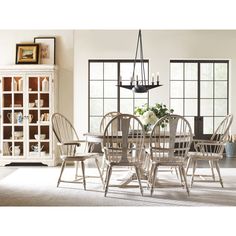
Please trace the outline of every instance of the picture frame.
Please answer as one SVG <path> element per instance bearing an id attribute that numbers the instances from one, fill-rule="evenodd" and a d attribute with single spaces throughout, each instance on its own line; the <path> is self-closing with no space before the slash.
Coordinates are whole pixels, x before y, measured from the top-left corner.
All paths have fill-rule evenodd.
<path id="1" fill-rule="evenodd" d="M 40 44 L 40 64 L 45 64 L 52 65 L 56 64 L 56 38 L 54 37 L 35 37 L 34 39 L 34 43 Z"/>
<path id="2" fill-rule="evenodd" d="M 18 64 L 38 64 L 39 60 L 39 44 L 35 44 L 35 43 L 33 44 L 16 44 L 16 59 L 15 63 Z"/>

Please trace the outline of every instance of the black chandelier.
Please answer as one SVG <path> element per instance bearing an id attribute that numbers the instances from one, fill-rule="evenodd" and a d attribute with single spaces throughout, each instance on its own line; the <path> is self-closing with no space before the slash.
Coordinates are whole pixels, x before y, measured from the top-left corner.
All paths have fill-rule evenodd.
<path id="1" fill-rule="evenodd" d="M 152 75 L 152 81 L 150 85 L 148 77 L 146 80 L 145 75 L 145 73 L 143 56 L 143 52 L 142 39 L 141 30 L 139 30 L 137 44 L 136 50 L 134 63 L 132 76 L 131 78 L 130 85 L 122 85 L 122 81 L 120 77 L 118 86 L 124 88 L 131 90 L 136 93 L 144 93 L 151 89 L 162 86 L 162 85 L 159 84 L 159 75 L 157 75 L 156 83 L 154 80 L 154 75 Z M 138 79 L 138 74 L 135 81 L 135 70 L 137 59 L 138 51 L 139 45 L 140 47 L 140 56 L 141 74 L 141 80 Z"/>

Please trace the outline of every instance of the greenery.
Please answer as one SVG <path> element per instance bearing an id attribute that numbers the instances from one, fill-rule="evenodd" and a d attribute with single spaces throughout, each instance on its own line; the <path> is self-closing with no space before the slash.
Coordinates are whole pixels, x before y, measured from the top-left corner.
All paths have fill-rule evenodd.
<path id="1" fill-rule="evenodd" d="M 154 125 L 157 120 L 166 115 L 170 114 L 174 112 L 173 108 L 169 110 L 165 104 L 159 103 L 157 103 L 153 106 L 149 106 L 146 104 L 140 107 L 136 107 L 135 110 L 135 114 L 140 116 L 141 122 L 143 123 L 145 130 L 147 130 L 153 125 Z M 164 123 L 161 125 L 164 126 Z"/>

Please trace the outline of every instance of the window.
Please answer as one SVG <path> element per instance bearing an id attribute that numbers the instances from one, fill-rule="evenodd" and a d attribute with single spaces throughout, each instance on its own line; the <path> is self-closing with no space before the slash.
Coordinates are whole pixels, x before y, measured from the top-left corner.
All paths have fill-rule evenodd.
<path id="1" fill-rule="evenodd" d="M 215 130 L 219 124 L 228 113 L 228 89 L 229 67 L 229 60 L 170 60 L 170 105 L 175 111 L 175 113 L 182 115 L 190 122 L 192 129 L 197 137 L 204 137 L 204 135 L 211 135 Z"/>
<path id="2" fill-rule="evenodd" d="M 122 80 L 122 84 L 129 84 L 132 75 L 133 69 L 134 60 L 89 60 L 89 116 L 88 114 L 89 122 L 89 132 L 98 132 L 101 120 L 103 116 L 107 113 L 111 111 L 118 111 L 124 113 L 133 114 L 135 107 L 148 103 L 148 93 L 138 94 L 124 88 L 120 88 L 117 86 L 120 77 Z M 146 77 L 148 77 L 149 73 L 149 67 L 148 60 L 144 60 L 144 62 Z M 140 69 L 139 62 L 136 65 L 136 69 Z"/>

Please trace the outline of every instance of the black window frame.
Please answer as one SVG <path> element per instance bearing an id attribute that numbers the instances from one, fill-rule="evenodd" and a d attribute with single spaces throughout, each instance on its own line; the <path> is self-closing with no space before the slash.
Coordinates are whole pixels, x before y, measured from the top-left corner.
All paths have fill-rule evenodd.
<path id="1" fill-rule="evenodd" d="M 90 111 L 90 99 L 91 101 L 90 92 L 90 64 L 93 63 L 117 63 L 117 85 L 119 84 L 120 76 L 120 64 L 123 63 L 134 63 L 134 59 L 89 59 L 88 62 L 88 130 L 90 133 L 90 117 L 102 117 L 100 116 L 91 116 Z M 120 89 L 121 89 L 118 85 L 117 87 L 117 111 L 120 112 Z M 147 78 L 149 78 L 149 59 L 144 59 L 143 62 L 146 63 L 147 63 L 148 67 Z M 104 88 L 103 90 L 103 98 L 98 98 L 99 99 L 103 99 L 103 115 L 104 113 L 104 99 L 107 99 L 105 98 L 104 97 Z M 143 98 L 138 98 L 132 97 L 134 98 L 126 98 L 129 99 L 133 99 L 133 105 L 136 98 L 137 99 L 145 99 Z M 149 106 L 149 92 L 147 92 L 147 103 Z M 136 60 L 137 63 L 141 62 L 141 60 Z M 103 67 L 103 76 L 104 74 L 104 65 Z M 130 91 L 131 93 L 133 92 L 131 91 Z M 92 98 L 95 99 L 97 99 L 96 98 Z M 125 98 L 121 98 L 124 99 L 126 99 Z M 104 87 L 104 82 L 103 84 Z M 134 104 L 133 106 L 134 109 Z M 104 77 L 103 80 L 104 81 Z"/>

